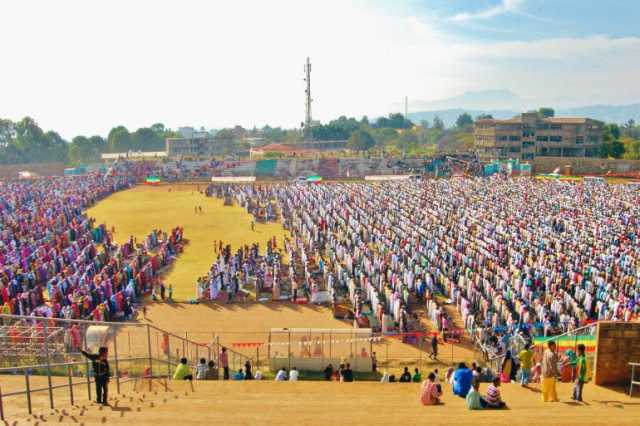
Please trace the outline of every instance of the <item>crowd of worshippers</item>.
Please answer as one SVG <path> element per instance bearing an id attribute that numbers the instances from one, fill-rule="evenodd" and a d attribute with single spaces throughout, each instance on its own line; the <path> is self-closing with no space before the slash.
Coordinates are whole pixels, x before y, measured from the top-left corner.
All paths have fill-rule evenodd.
<path id="1" fill-rule="evenodd" d="M 183 244 L 183 228 L 177 227 L 168 234 L 158 230 L 152 231 L 140 244 L 132 237 L 120 246 L 113 241 L 113 230 L 103 224 L 97 226 L 84 210 L 111 193 L 131 187 L 145 175 L 147 166 L 122 163 L 105 174 L 93 173 L 84 176 L 44 179 L 31 182 L 8 182 L 0 187 L 0 212 L 2 219 L 0 226 L 0 312 L 4 314 L 42 316 L 59 318 L 104 320 L 129 319 L 135 316 L 135 304 L 156 283 L 158 271 L 174 259 Z"/>
<path id="2" fill-rule="evenodd" d="M 486 178 L 428 180 L 424 182 L 345 183 L 322 185 L 230 185 L 237 202 L 244 206 L 251 202 L 264 205 L 275 199 L 282 212 L 281 222 L 292 234 L 289 258 L 325 261 L 320 285 L 331 292 L 344 291 L 356 307 L 368 303 L 383 330 L 386 322 L 406 323 L 411 300 L 431 300 L 433 293 L 442 293 L 458 308 L 468 328 L 484 328 L 504 334 L 555 334 L 574 329 L 593 320 L 630 320 L 638 318 L 638 302 L 640 298 L 640 195 L 637 189 L 624 185 L 595 185 L 558 181 L 538 181 L 534 179 Z"/>
<path id="3" fill-rule="evenodd" d="M 231 302 L 243 300 L 246 294 L 243 290 L 247 285 L 251 284 L 260 289 L 267 286 L 279 289 L 279 281 L 287 271 L 283 271 L 281 252 L 278 248 L 276 238 L 274 237 L 268 240 L 265 252 L 261 254 L 259 244 L 245 245 L 232 252 L 231 246 L 220 240 L 215 240 L 213 246 L 216 259 L 206 276 L 198 277 L 196 284 L 196 297 L 195 301 L 214 300 Z"/>

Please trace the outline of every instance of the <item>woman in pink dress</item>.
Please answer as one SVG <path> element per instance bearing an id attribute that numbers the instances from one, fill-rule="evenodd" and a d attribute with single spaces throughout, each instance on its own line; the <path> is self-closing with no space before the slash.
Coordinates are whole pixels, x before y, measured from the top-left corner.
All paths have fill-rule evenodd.
<path id="1" fill-rule="evenodd" d="M 420 400 L 423 405 L 435 405 L 439 403 L 439 399 L 441 395 L 441 392 L 438 386 L 435 382 L 436 377 L 434 373 L 430 373 L 425 381 L 422 383 L 420 393 Z"/>

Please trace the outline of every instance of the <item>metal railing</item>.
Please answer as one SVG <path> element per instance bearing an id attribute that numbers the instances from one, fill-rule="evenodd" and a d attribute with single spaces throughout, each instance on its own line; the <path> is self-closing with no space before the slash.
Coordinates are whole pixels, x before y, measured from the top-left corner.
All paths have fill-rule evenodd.
<path id="1" fill-rule="evenodd" d="M 577 346 L 581 343 L 584 338 L 590 338 L 594 337 L 597 329 L 597 322 L 595 322 L 558 335 L 538 338 L 539 342 L 532 342 L 531 348 L 534 352 L 534 357 L 537 361 L 541 359 L 545 344 L 554 341 L 559 350 L 571 350 L 577 354 Z M 488 348 L 480 343 L 482 347 L 488 367 L 499 374 L 506 353 L 502 353 L 491 355 Z M 517 357 L 519 351 L 525 347 L 526 342 L 519 334 L 511 338 L 509 349 L 513 357 Z M 587 348 L 586 355 L 591 365 L 594 365 L 594 351 Z"/>
<path id="2" fill-rule="evenodd" d="M 69 388 L 69 398 L 72 404 L 76 395 L 73 388 L 81 385 L 87 387 L 87 397 L 91 399 L 92 372 L 89 360 L 81 355 L 81 349 L 108 347 L 108 360 L 113 371 L 112 378 L 115 383 L 116 392 L 120 393 L 121 384 L 140 378 L 170 377 L 181 358 L 186 358 L 194 367 L 200 358 L 217 361 L 221 346 L 218 339 L 203 343 L 197 342 L 148 324 L 125 322 L 118 323 L 11 315 L 0 315 L 0 375 L 25 376 L 23 389 L 7 392 L 0 387 L 0 420 L 4 420 L 5 413 L 2 399 L 26 396 L 28 413 L 32 414 L 32 396 L 34 392 L 48 391 L 49 407 L 54 408 L 54 389 Z M 228 349 L 230 367 L 234 368 L 252 358 Z M 40 376 L 46 379 L 46 386 L 33 387 L 31 377 Z M 52 383 L 55 377 L 68 378 L 64 383 Z"/>

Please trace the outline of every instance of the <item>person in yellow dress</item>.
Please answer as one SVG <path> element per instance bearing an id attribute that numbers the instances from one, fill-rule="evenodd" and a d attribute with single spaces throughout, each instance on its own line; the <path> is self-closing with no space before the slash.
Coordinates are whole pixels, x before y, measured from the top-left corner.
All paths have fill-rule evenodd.
<path id="1" fill-rule="evenodd" d="M 521 386 L 527 386 L 529 383 L 531 375 L 532 362 L 533 354 L 530 348 L 530 344 L 528 342 L 523 350 L 519 351 L 518 357 L 520 362 L 521 382 Z"/>

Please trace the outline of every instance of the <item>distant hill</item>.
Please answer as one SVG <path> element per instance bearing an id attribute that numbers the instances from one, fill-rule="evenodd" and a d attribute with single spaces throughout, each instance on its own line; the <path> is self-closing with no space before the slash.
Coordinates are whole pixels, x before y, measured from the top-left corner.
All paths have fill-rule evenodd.
<path id="1" fill-rule="evenodd" d="M 525 110 L 536 109 L 543 106 L 553 107 L 554 102 L 526 99 L 522 98 L 508 90 L 486 90 L 467 92 L 461 95 L 445 99 L 427 102 L 418 100 L 411 102 L 410 106 L 415 112 L 409 113 L 409 118 L 415 122 L 426 120 L 431 124 L 436 116 L 440 117 L 447 127 L 454 125 L 458 116 L 464 112 L 468 113 L 474 118 L 481 114 L 491 114 L 494 118 L 501 119 L 510 118 Z M 586 117 L 604 121 L 622 124 L 632 119 L 640 123 L 640 103 L 625 105 L 596 105 L 576 107 L 555 107 L 556 116 L 581 117 Z"/>
<path id="2" fill-rule="evenodd" d="M 599 105 L 571 108 L 567 108 L 555 109 L 556 116 L 577 117 L 586 117 L 608 122 L 621 124 L 626 123 L 630 118 L 640 123 L 640 103 L 630 105 L 618 106 Z M 481 114 L 489 114 L 498 119 L 503 119 L 510 118 L 520 113 L 518 110 L 489 110 L 456 108 L 452 109 L 448 109 L 416 112 L 408 114 L 409 119 L 418 124 L 422 120 L 426 120 L 431 124 L 437 115 L 447 127 L 453 126 L 458 116 L 466 112 L 471 115 L 474 119 Z"/>
<path id="3" fill-rule="evenodd" d="M 630 118 L 638 122 L 640 121 L 640 103 L 636 103 L 634 104 L 618 106 L 603 105 L 599 105 L 571 108 L 560 109 L 556 111 L 556 115 L 561 116 L 576 116 L 592 118 L 604 121 L 622 124 L 627 122 Z"/>
<path id="4" fill-rule="evenodd" d="M 456 109 L 484 110 L 488 109 L 493 110 L 502 110 L 521 109 L 524 102 L 519 96 L 507 90 L 486 90 L 482 91 L 474 91 L 466 92 L 461 95 L 439 100 L 426 102 L 425 101 L 413 100 L 410 105 L 412 109 L 426 111 Z"/>

